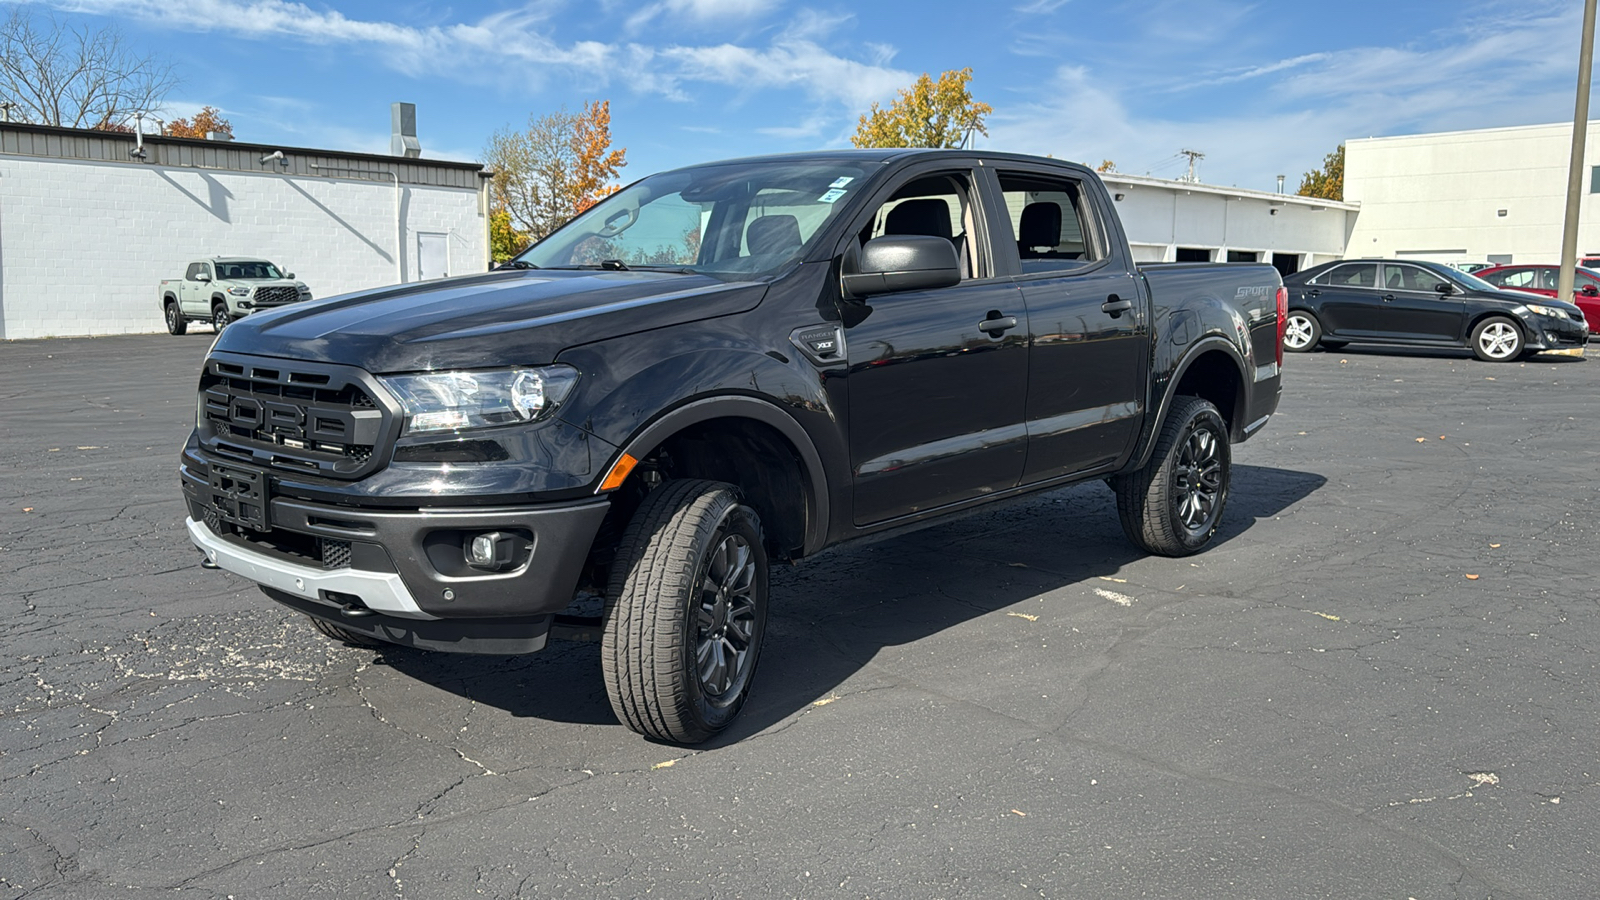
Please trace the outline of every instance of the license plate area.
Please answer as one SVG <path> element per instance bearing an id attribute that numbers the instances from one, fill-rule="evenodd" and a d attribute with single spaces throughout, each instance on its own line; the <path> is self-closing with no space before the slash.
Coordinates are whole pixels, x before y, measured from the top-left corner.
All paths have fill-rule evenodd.
<path id="1" fill-rule="evenodd" d="M 265 473 L 212 463 L 210 478 L 210 507 L 222 521 L 264 532 L 270 529 L 268 487 Z"/>

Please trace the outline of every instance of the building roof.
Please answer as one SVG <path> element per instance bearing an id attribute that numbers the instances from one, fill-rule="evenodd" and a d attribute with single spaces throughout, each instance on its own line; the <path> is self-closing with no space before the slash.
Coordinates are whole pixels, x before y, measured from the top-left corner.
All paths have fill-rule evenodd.
<path id="1" fill-rule="evenodd" d="M 283 175 L 389 181 L 396 179 L 403 184 L 477 189 L 480 178 L 487 176 L 481 163 L 290 147 L 272 144 L 170 137 L 8 122 L 0 124 L 0 154 L 112 164 L 192 168 Z"/>

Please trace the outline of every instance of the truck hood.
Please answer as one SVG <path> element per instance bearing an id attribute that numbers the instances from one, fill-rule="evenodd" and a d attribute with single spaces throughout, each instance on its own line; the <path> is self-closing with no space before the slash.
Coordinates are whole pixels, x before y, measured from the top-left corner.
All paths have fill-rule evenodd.
<path id="1" fill-rule="evenodd" d="M 702 275 L 644 271 L 521 271 L 498 272 L 384 288 L 296 304 L 242 319 L 228 326 L 215 344 L 215 350 L 359 366 L 373 373 L 384 373 L 549 363 L 567 347 L 745 311 L 759 304 L 767 285 L 760 282 L 724 282 Z"/>

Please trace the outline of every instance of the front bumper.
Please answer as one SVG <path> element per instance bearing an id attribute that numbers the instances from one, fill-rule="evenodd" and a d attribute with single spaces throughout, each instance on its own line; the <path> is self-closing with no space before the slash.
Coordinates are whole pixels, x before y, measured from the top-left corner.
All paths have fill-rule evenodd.
<path id="1" fill-rule="evenodd" d="M 1544 351 L 1578 351 L 1571 354 L 1581 356 L 1589 337 L 1589 328 L 1584 320 L 1557 319 L 1543 316 L 1529 316 L 1524 322 L 1528 336 L 1527 345 L 1528 349 Z"/>
<path id="2" fill-rule="evenodd" d="M 608 498 L 575 503 L 512 507 L 371 510 L 278 497 L 267 497 L 266 529 L 233 524 L 219 515 L 214 488 L 184 473 L 183 486 L 189 511 L 187 527 L 192 542 L 217 566 L 254 581 L 274 592 L 325 606 L 330 610 L 363 609 L 401 620 L 515 619 L 559 613 L 571 600 L 595 536 L 609 507 Z M 461 545 L 472 536 L 487 531 L 518 535 L 520 556 L 500 571 L 483 571 L 466 565 Z"/>

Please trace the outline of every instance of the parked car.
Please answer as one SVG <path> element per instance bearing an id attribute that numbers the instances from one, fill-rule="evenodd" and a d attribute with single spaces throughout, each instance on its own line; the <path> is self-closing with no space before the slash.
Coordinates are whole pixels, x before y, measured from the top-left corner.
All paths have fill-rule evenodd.
<path id="1" fill-rule="evenodd" d="M 842 542 L 908 528 L 1028 494 L 1095 479 L 1110 483 L 1125 534 L 1147 552 L 1184 557 L 1212 542 L 1229 492 L 1231 445 L 1260 432 L 1279 404 L 1286 295 L 1275 267 L 1259 264 L 1135 264 L 1107 189 L 1091 169 L 1057 160 L 1001 153 L 888 149 L 799 154 L 705 164 L 650 176 L 617 191 L 496 271 L 352 294 L 248 317 L 222 332 L 199 374 L 197 425 L 181 455 L 188 535 L 208 566 L 241 574 L 335 639 L 469 653 L 533 653 L 554 636 L 600 635 L 599 669 L 618 720 L 656 739 L 695 743 L 728 726 L 745 700 L 768 619 L 768 561 L 795 561 Z M 563 612 L 576 594 L 604 597 L 605 616 L 576 624 Z M 590 690 L 551 681 L 530 691 Z"/>
<path id="2" fill-rule="evenodd" d="M 1577 306 L 1552 299 L 1535 302 L 1527 294 L 1501 289 L 1470 274 L 1436 263 L 1370 259 L 1324 263 L 1283 279 L 1290 292 L 1284 349 L 1300 353 L 1322 346 L 1333 350 L 1353 341 L 1444 347 L 1468 347 L 1484 361 L 1509 362 L 1544 350 L 1567 350 L 1581 355 L 1590 330 Z"/>
<path id="3" fill-rule="evenodd" d="M 1600 269 L 1600 256 L 1586 256 L 1578 259 L 1578 265 L 1582 267 L 1594 269 Z"/>
<path id="4" fill-rule="evenodd" d="M 1471 274 L 1476 273 L 1484 269 L 1490 268 L 1495 264 L 1487 262 L 1458 262 L 1449 264 L 1450 267 Z"/>
<path id="5" fill-rule="evenodd" d="M 1507 265 L 1496 267 L 1476 273 L 1479 278 L 1497 287 L 1532 293 L 1554 298 L 1558 296 L 1559 267 L 1552 265 Z M 1583 311 L 1591 334 L 1600 329 L 1600 273 L 1580 266 L 1575 271 L 1573 302 Z"/>
<path id="6" fill-rule="evenodd" d="M 211 323 L 218 332 L 235 320 L 259 311 L 312 299 L 312 294 L 305 284 L 296 280 L 293 272 L 282 272 L 278 266 L 266 259 L 233 257 L 216 257 L 189 262 L 183 279 L 162 279 L 158 285 L 158 298 L 169 333 L 176 335 L 184 335 L 190 322 Z"/>

